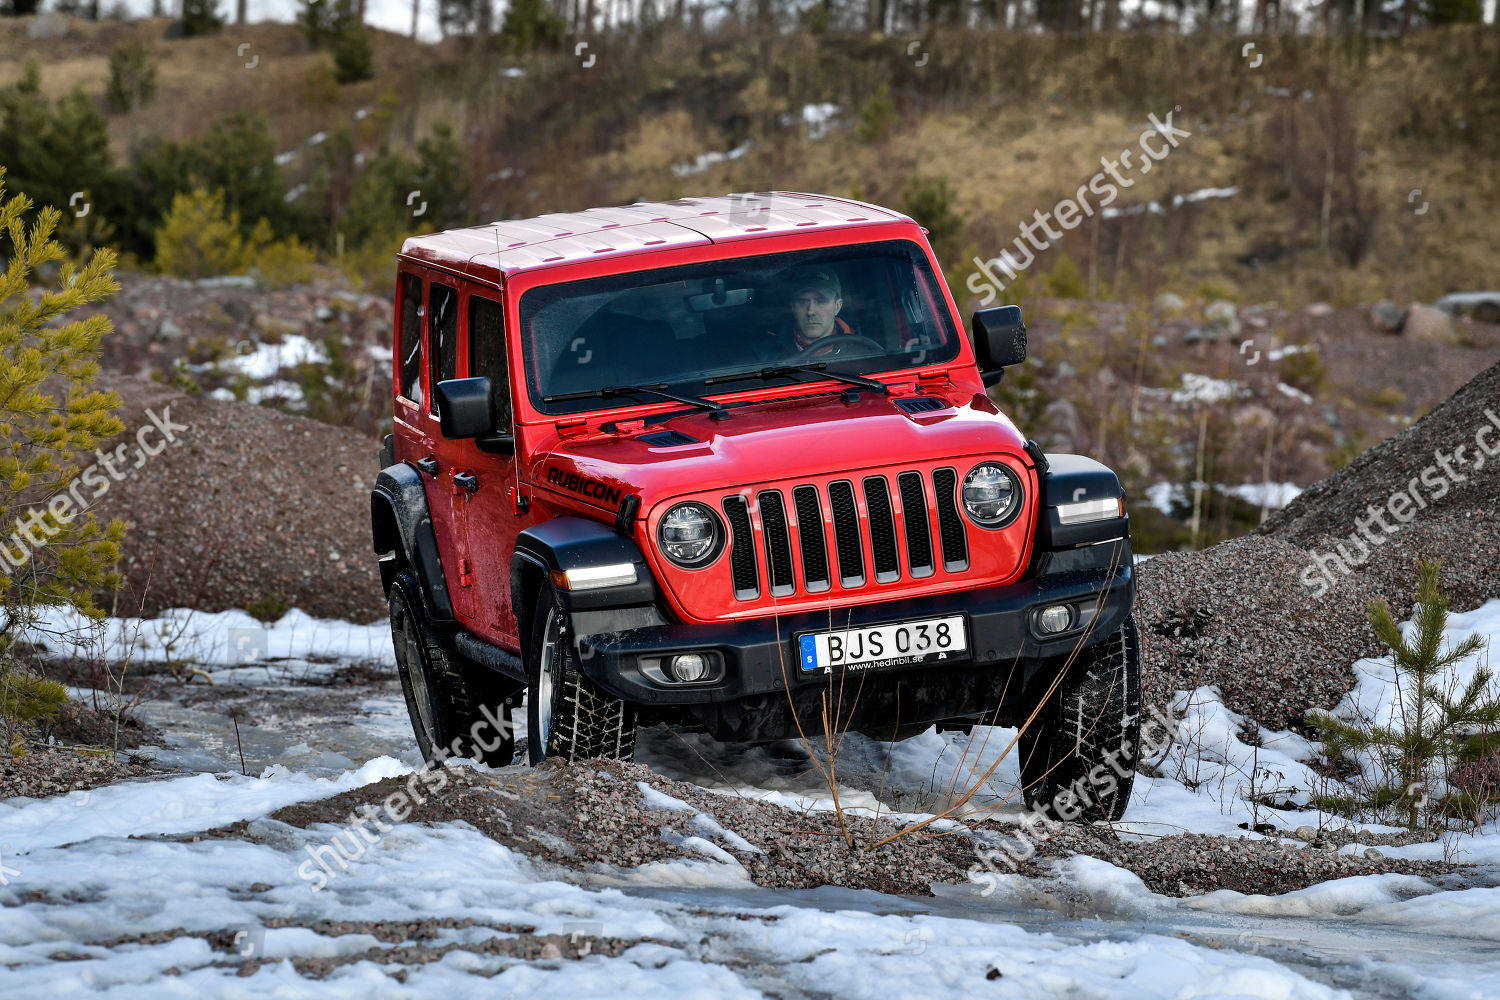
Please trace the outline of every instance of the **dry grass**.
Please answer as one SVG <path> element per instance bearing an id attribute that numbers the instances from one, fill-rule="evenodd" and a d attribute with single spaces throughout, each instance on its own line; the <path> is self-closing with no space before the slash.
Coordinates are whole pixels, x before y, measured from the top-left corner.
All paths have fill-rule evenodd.
<path id="1" fill-rule="evenodd" d="M 947 177 L 964 227 L 944 260 L 951 274 L 966 276 L 971 255 L 993 256 L 1015 236 L 1018 224 L 1070 194 L 1099 170 L 1099 159 L 1135 144 L 1149 113 L 1182 107 L 1175 120 L 1195 134 L 1119 202 L 1160 201 L 1202 187 L 1241 187 L 1236 199 L 1201 203 L 1167 217 L 1149 216 L 1080 228 L 1042 257 L 1034 270 L 1045 271 L 1065 252 L 1085 270 L 1094 262 L 1101 292 L 1138 300 L 1167 287 L 1187 295 L 1206 282 L 1243 301 L 1416 299 L 1493 282 L 1491 263 L 1500 256 L 1500 57 L 1500 33 L 1493 28 L 1425 32 L 1404 40 L 1347 45 L 1310 38 L 1259 39 L 1267 64 L 1252 73 L 1236 58 L 1239 39 L 1134 35 L 1070 39 L 986 33 L 939 33 L 925 40 L 931 62 L 915 69 L 900 39 L 793 36 L 777 39 L 769 56 L 742 39 L 677 34 L 611 39 L 594 69 L 581 70 L 568 52 L 518 59 L 452 42 L 431 48 L 373 31 L 378 79 L 339 89 L 329 104 L 308 100 L 306 81 L 326 55 L 310 51 L 293 25 L 252 25 L 205 38 L 167 40 L 165 19 L 132 24 L 75 22 L 68 37 L 41 43 L 26 37 L 24 22 L 0 23 L 0 83 L 15 79 L 28 54 L 40 58 L 46 90 L 102 92 L 109 49 L 128 37 L 147 40 L 159 64 L 159 95 L 135 121 L 111 119 L 112 145 L 123 160 L 133 134 L 185 139 L 228 111 L 261 111 L 284 149 L 296 148 L 315 132 L 353 126 L 356 109 L 371 113 L 357 128 L 362 148 L 409 147 L 439 118 L 451 121 L 468 144 L 475 217 L 529 214 L 650 198 L 776 187 L 849 194 L 897 206 L 911 177 Z M 1304 158 L 1315 158 L 1323 104 L 1334 93 L 1346 94 L 1355 136 L 1358 182 L 1375 216 L 1369 255 L 1355 267 L 1319 242 L 1316 210 L 1286 197 L 1267 123 L 1290 103 L 1303 110 Z M 888 87 L 896 110 L 884 139 L 863 143 L 851 125 L 880 86 Z M 814 142 L 796 122 L 804 105 L 826 101 L 840 105 L 843 127 Z M 726 151 L 750 139 L 749 153 L 699 174 L 679 178 L 670 168 L 707 151 Z M 524 183 L 490 179 L 508 166 L 525 170 Z M 1418 217 L 1406 198 L 1418 187 L 1429 211 Z M 260 63 L 248 70 L 236 50 L 243 41 Z M 526 67 L 522 79 L 499 74 L 511 64 Z M 288 169 L 288 185 L 302 181 L 298 162 Z"/>

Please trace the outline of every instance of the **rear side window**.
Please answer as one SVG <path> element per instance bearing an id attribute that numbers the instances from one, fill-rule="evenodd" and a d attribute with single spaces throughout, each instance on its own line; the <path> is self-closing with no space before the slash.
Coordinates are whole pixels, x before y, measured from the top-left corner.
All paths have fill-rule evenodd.
<path id="1" fill-rule="evenodd" d="M 418 276 L 404 272 L 401 276 L 401 296 L 399 342 L 397 348 L 400 363 L 398 391 L 400 395 L 419 404 L 423 401 L 420 352 L 421 338 L 420 320 L 422 292 L 422 281 Z"/>
<path id="2" fill-rule="evenodd" d="M 430 286 L 428 303 L 430 384 L 432 392 L 430 407 L 432 413 L 437 413 L 436 385 L 440 382 L 456 378 L 457 366 L 457 292 L 453 288 L 435 283 Z"/>
<path id="3" fill-rule="evenodd" d="M 469 374 L 474 377 L 483 376 L 490 378 L 496 406 L 498 430 L 503 433 L 508 432 L 511 424 L 510 396 L 503 313 L 501 303 L 472 295 L 469 300 L 468 325 L 469 349 Z"/>

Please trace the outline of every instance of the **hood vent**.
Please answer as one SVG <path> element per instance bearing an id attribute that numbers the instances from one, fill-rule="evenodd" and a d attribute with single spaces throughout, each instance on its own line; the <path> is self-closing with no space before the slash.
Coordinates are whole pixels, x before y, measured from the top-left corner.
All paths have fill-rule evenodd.
<path id="1" fill-rule="evenodd" d="M 924 396 L 916 396 L 897 399 L 893 401 L 897 407 L 910 414 L 935 411 L 947 408 L 947 404 L 936 398 Z"/>
<path id="2" fill-rule="evenodd" d="M 655 447 L 666 447 L 679 446 L 700 443 L 697 439 L 676 430 L 664 430 L 638 436 L 637 440 Z"/>

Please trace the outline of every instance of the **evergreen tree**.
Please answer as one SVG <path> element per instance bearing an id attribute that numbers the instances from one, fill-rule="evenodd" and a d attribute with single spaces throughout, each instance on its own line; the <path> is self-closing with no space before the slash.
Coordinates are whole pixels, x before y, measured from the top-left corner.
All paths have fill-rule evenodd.
<path id="1" fill-rule="evenodd" d="M 1308 716 L 1324 740 L 1328 757 L 1365 755 L 1374 759 L 1389 777 L 1373 788 L 1360 805 L 1377 809 L 1404 801 L 1408 829 L 1418 829 L 1422 803 L 1471 746 L 1477 734 L 1494 734 L 1500 727 L 1500 703 L 1490 686 L 1494 676 L 1487 667 L 1477 666 L 1468 684 L 1454 684 L 1444 675 L 1453 667 L 1478 653 L 1486 642 L 1475 634 L 1443 651 L 1443 634 L 1449 615 L 1449 600 L 1438 591 L 1439 563 L 1426 561 L 1419 562 L 1418 599 L 1413 612 L 1414 628 L 1410 638 L 1403 636 L 1384 599 L 1369 604 L 1370 621 L 1379 639 L 1390 648 L 1397 679 L 1397 701 L 1389 720 L 1365 718 L 1353 722 L 1318 711 Z"/>
<path id="2" fill-rule="evenodd" d="M 119 543 L 126 526 L 117 520 L 101 526 L 89 506 L 109 485 L 92 453 L 124 428 L 115 414 L 119 397 L 93 389 L 102 342 L 112 325 L 102 313 L 66 322 L 68 312 L 105 299 L 118 288 L 111 274 L 116 258 L 111 250 L 99 249 L 80 268 L 66 258 L 65 248 L 53 238 L 61 213 L 51 206 L 33 214 L 31 200 L 24 195 L 6 196 L 0 171 L 0 245 L 6 265 L 0 276 L 0 524 L 18 526 L 0 542 L 0 713 L 10 720 L 47 709 L 57 692 L 18 671 L 14 653 L 18 634 L 35 621 L 39 607 L 67 605 L 93 618 L 103 616 L 93 594 L 118 588 Z M 59 264 L 56 288 L 33 294 L 31 284 L 39 271 Z"/>

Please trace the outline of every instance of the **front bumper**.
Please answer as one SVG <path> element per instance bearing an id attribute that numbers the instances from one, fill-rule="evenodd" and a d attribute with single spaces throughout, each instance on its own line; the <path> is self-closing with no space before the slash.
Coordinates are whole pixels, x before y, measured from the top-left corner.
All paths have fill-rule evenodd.
<path id="1" fill-rule="evenodd" d="M 654 623 L 628 627 L 630 620 L 596 612 L 575 612 L 571 631 L 580 668 L 595 682 L 618 697 L 642 706 L 685 707 L 719 739 L 758 740 L 789 738 L 813 721 L 821 732 L 821 697 L 835 687 L 840 693 L 842 728 L 874 730 L 951 720 L 1009 720 L 1017 707 L 1034 705 L 1033 678 L 1046 662 L 1102 641 L 1120 627 L 1133 609 L 1135 586 L 1129 537 L 1074 549 L 1041 554 L 1032 577 L 1012 585 L 800 614 L 713 624 Z M 835 674 L 802 670 L 796 640 L 798 634 L 955 615 L 967 618 L 969 650 L 949 661 Z M 642 668 L 642 659 L 663 661 L 683 652 L 708 652 L 722 663 L 722 674 L 710 684 L 682 685 L 655 679 Z M 1033 609 L 1058 602 L 1095 607 L 1093 623 L 1054 638 L 1039 639 L 1030 626 Z"/>

